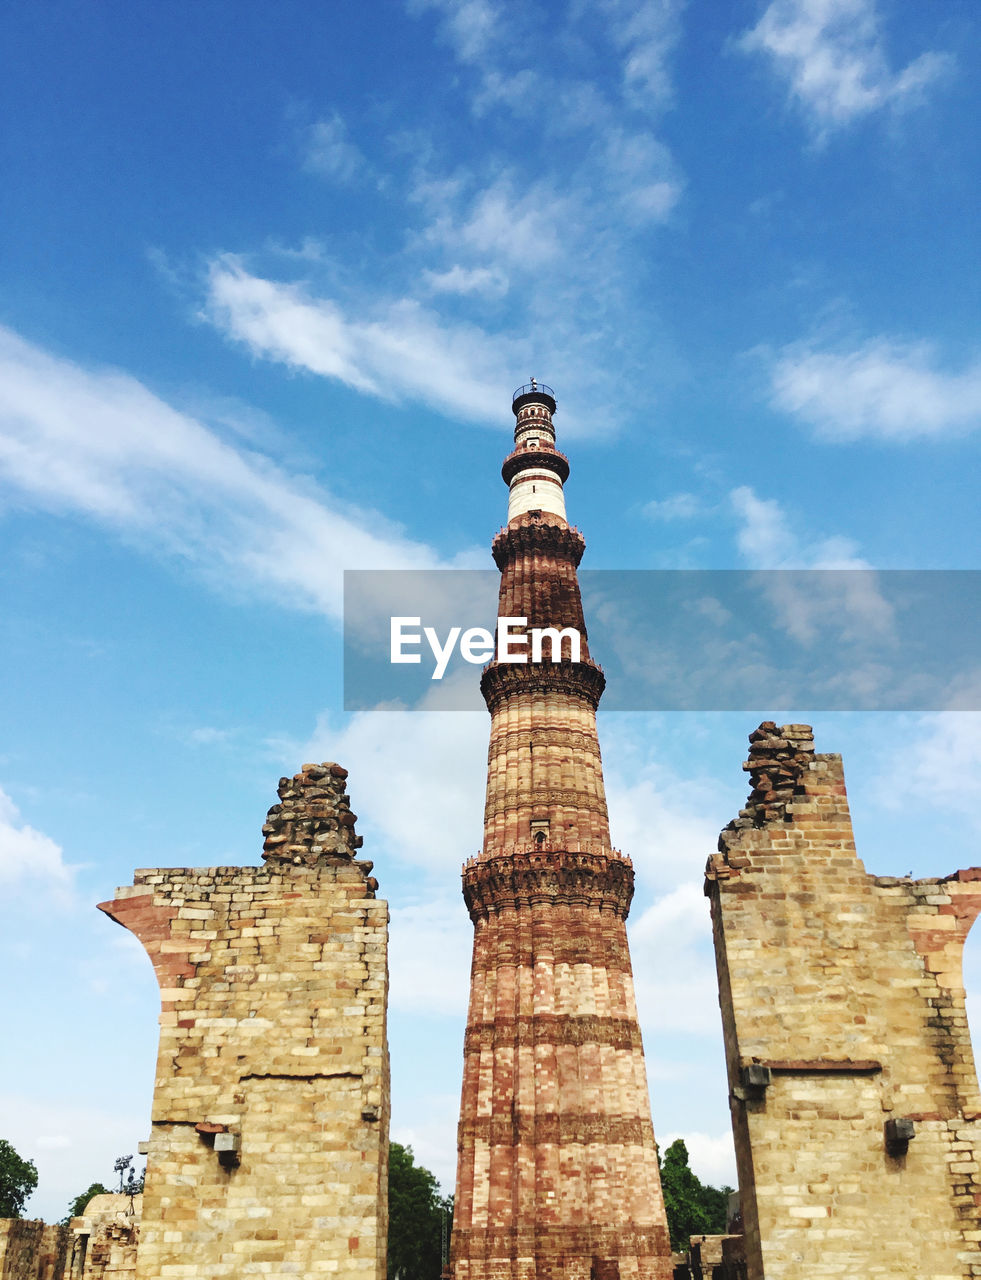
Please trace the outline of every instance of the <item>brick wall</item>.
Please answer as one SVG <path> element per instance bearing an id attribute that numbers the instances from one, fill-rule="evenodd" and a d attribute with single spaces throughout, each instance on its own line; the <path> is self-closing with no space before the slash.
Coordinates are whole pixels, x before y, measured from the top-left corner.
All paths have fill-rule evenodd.
<path id="1" fill-rule="evenodd" d="M 67 1229 L 59 1226 L 48 1226 L 41 1220 L 0 1219 L 0 1280 L 61 1280 L 64 1268 Z"/>
<path id="2" fill-rule="evenodd" d="M 140 1223 L 142 1212 L 142 1196 L 110 1193 L 93 1196 L 85 1207 L 84 1214 L 71 1220 L 68 1229 L 69 1242 L 64 1270 L 56 1275 L 59 1280 L 90 1280 L 132 1280 L 135 1275 Z"/>
<path id="3" fill-rule="evenodd" d="M 805 1280 L 850 1276 L 956 1280 L 981 1275 L 981 1178 L 977 1156 L 981 1140 L 981 1103 L 966 1016 L 960 964 L 964 937 L 981 908 L 981 869 L 924 881 L 869 876 L 855 850 L 840 757 L 815 754 L 809 726 L 766 723 L 752 735 L 748 769 L 754 786 L 747 805 L 726 829 L 707 868 L 706 888 L 712 910 L 749 1280 Z"/>
<path id="4" fill-rule="evenodd" d="M 337 1273 L 379 1280 L 385 1275 L 389 1093 L 386 1030 L 388 904 L 375 898 L 371 864 L 353 857 L 359 847 L 339 765 L 309 765 L 279 786 L 280 802 L 269 811 L 263 866 L 142 870 L 101 909 L 140 938 L 155 968 L 161 988 L 161 1031 L 137 1270 L 138 1280 L 215 1280 L 255 1273 L 312 1276 Z"/>

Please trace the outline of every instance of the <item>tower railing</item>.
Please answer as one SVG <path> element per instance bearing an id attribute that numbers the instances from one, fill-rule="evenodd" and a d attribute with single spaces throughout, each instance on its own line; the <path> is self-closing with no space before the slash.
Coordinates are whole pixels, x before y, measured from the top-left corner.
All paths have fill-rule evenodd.
<path id="1" fill-rule="evenodd" d="M 543 394 L 555 399 L 555 393 L 552 387 L 534 380 L 532 382 L 522 385 L 514 391 L 512 398 L 512 404 L 520 397 L 524 395 L 535 394 Z"/>

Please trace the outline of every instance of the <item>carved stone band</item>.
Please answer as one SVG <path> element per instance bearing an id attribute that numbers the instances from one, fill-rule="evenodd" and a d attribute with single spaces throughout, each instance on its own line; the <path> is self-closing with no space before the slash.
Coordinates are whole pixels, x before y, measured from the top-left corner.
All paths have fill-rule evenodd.
<path id="1" fill-rule="evenodd" d="M 463 872 L 464 897 L 473 922 L 498 912 L 503 908 L 527 907 L 539 903 L 554 905 L 572 905 L 611 910 L 622 919 L 626 919 L 634 889 L 633 867 L 624 860 L 613 856 L 558 851 L 540 852 L 536 851 L 476 861 L 465 866 Z"/>

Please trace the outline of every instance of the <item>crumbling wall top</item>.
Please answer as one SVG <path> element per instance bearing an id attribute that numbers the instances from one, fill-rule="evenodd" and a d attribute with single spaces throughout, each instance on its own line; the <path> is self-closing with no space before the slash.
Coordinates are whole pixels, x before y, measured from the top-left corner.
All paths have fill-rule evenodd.
<path id="1" fill-rule="evenodd" d="M 356 816 L 351 810 L 345 787 L 347 770 L 332 761 L 319 764 L 304 764 L 299 772 L 292 777 L 281 777 L 278 787 L 280 802 L 270 808 L 263 829 L 264 841 L 263 858 L 268 861 L 314 866 L 326 859 L 340 858 L 351 859 L 362 844 L 362 838 L 355 834 Z"/>

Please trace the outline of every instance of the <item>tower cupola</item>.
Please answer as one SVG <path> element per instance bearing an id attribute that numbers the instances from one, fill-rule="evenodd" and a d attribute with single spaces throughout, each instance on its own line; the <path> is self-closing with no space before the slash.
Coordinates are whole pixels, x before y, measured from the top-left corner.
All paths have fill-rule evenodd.
<path id="1" fill-rule="evenodd" d="M 518 388 L 513 394 L 512 409 L 516 419 L 514 434 L 515 446 L 502 465 L 502 475 L 509 488 L 508 522 L 530 511 L 549 512 L 565 520 L 566 514 L 563 486 L 569 474 L 568 458 L 555 448 L 555 430 L 551 416 L 556 412 L 556 401 L 552 389 L 532 378 L 530 382 Z"/>

